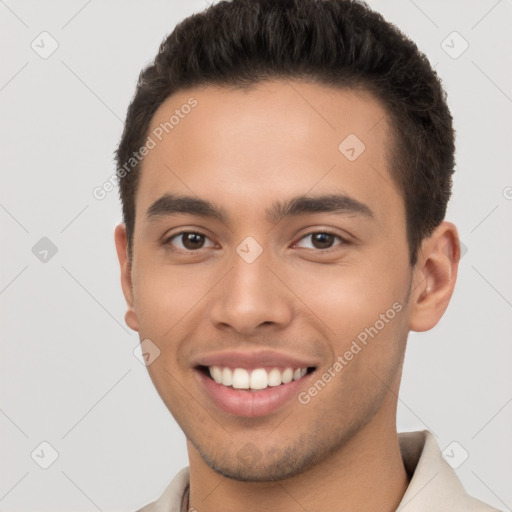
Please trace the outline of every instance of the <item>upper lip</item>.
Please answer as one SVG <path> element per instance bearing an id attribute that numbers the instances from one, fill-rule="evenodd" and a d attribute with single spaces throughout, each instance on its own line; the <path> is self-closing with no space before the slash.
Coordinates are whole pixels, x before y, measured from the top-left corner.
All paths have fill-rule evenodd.
<path id="1" fill-rule="evenodd" d="M 253 369 L 265 367 L 302 368 L 315 367 L 318 365 L 314 361 L 299 357 L 272 351 L 265 350 L 263 351 L 249 352 L 231 351 L 221 352 L 210 354 L 197 358 L 194 363 L 194 366 L 213 366 L 237 368 Z"/>

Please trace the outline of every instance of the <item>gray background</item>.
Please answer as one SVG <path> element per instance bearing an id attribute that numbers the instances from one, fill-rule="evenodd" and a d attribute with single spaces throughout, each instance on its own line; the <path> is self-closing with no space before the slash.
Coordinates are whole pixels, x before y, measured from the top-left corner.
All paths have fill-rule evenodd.
<path id="1" fill-rule="evenodd" d="M 0 423 L 1 438 L 0 501 L 1 511 L 130 511 L 157 498 L 176 472 L 187 463 L 184 436 L 156 393 L 144 367 L 134 355 L 139 338 L 124 325 L 124 306 L 112 230 L 121 218 L 116 189 L 100 202 L 91 193 L 115 172 L 113 155 L 140 68 L 153 58 L 162 39 L 181 18 L 206 7 L 205 1 L 0 1 L 2 66 L 0 71 L 1 167 L 0 214 L 2 247 L 0 253 L 1 382 Z M 511 300 L 511 97 L 512 4 L 510 0 L 452 1 L 370 1 L 371 5 L 406 32 L 424 50 L 444 81 L 458 136 L 457 167 L 453 198 L 446 218 L 456 223 L 467 250 L 461 261 L 458 285 L 446 315 L 430 333 L 411 333 L 399 403 L 398 430 L 430 429 L 456 462 L 468 457 L 456 470 L 468 492 L 505 511 L 512 507 L 512 478 Z M 39 466 L 52 462 L 52 449 L 40 443 L 47 441 L 59 455 L 47 470 Z M 51 56 L 39 55 L 50 50 L 54 39 L 59 46 Z M 58 250 L 54 255 L 48 241 L 46 236 Z"/>

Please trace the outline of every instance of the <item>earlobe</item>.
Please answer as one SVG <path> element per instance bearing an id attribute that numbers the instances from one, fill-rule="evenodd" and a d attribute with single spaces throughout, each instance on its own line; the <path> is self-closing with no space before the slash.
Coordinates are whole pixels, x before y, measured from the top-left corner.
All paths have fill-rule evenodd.
<path id="1" fill-rule="evenodd" d="M 460 243 L 457 229 L 452 223 L 442 222 L 430 237 L 424 239 L 418 254 L 418 260 L 414 269 L 414 276 L 410 299 L 410 321 L 409 328 L 414 331 L 426 331 L 434 327 L 439 321 L 446 310 L 454 290 L 460 256 Z"/>
<path id="2" fill-rule="evenodd" d="M 127 305 L 127 310 L 125 314 L 125 321 L 128 326 L 135 331 L 139 330 L 138 320 L 136 312 L 134 308 L 134 299 L 131 272 L 131 263 L 128 257 L 128 242 L 125 224 L 119 224 L 115 229 L 115 244 L 121 272 L 121 283 L 122 289 Z"/>

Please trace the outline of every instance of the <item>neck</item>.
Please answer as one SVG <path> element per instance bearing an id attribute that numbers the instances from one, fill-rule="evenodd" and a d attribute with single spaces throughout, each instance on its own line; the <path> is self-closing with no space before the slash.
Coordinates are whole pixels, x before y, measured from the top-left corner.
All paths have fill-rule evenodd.
<path id="1" fill-rule="evenodd" d="M 272 482 L 241 482 L 221 476 L 207 466 L 197 451 L 188 443 L 190 466 L 190 490 L 189 509 L 195 509 L 200 512 L 233 512 L 241 510 L 248 512 L 266 510 L 322 512 L 326 510 L 372 512 L 391 512 L 396 510 L 408 486 L 408 480 L 401 456 L 395 422 L 383 425 L 376 414 L 373 420 L 351 437 L 350 441 L 326 459 L 303 473 L 284 480 Z"/>

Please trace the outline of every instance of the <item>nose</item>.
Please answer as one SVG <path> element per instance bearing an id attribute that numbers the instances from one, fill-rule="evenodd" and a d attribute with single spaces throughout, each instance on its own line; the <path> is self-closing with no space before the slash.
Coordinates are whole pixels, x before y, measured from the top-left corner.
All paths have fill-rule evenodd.
<path id="1" fill-rule="evenodd" d="M 250 264 L 236 254 L 232 260 L 232 267 L 215 289 L 215 293 L 211 297 L 212 305 L 210 311 L 211 321 L 216 328 L 226 330 L 231 329 L 245 335 L 258 334 L 272 326 L 276 328 L 283 328 L 291 322 L 293 315 L 293 295 L 286 283 L 286 276 L 281 275 L 280 269 L 270 267 L 268 260 L 263 254 Z"/>

